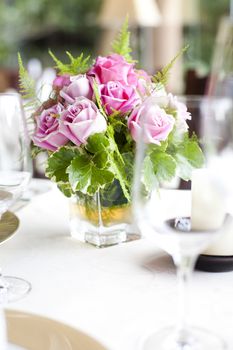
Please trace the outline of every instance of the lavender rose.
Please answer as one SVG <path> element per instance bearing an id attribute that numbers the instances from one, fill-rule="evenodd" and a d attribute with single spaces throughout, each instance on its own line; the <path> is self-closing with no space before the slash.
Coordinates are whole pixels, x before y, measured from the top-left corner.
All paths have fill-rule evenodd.
<path id="1" fill-rule="evenodd" d="M 160 108 L 152 98 L 147 99 L 141 106 L 133 111 L 130 116 L 128 120 L 128 126 L 133 139 L 137 142 L 141 136 L 142 130 L 142 126 L 144 126 L 143 135 L 145 143 L 151 143 L 155 144 L 160 145 L 160 141 L 166 140 L 170 132 L 172 131 L 175 121 L 172 115 L 167 114 L 164 109 Z"/>
<path id="2" fill-rule="evenodd" d="M 59 118 L 63 108 L 63 105 L 57 104 L 48 109 L 43 110 L 41 114 L 36 117 L 36 129 L 34 134 L 32 137 L 34 144 L 44 149 L 55 151 L 61 146 L 65 145 L 68 141 L 67 137 L 61 133 L 59 123 Z"/>
<path id="3" fill-rule="evenodd" d="M 139 96 L 133 87 L 129 86 L 125 86 L 118 82 L 113 82 L 111 81 L 106 84 L 99 85 L 99 90 L 102 103 L 104 105 L 108 115 L 112 114 L 115 110 L 124 113 L 131 111 L 141 100 Z"/>
<path id="4" fill-rule="evenodd" d="M 88 99 L 84 97 L 76 98 L 73 104 L 68 106 L 68 107 L 62 114 L 60 121 L 60 128 L 63 134 L 71 141 L 78 146 L 85 143 L 90 135 L 97 133 L 103 132 L 107 129 L 107 124 L 105 119 L 99 111 L 94 103 Z"/>
<path id="5" fill-rule="evenodd" d="M 64 98 L 67 103 L 72 104 L 74 103 L 76 97 L 85 97 L 89 99 L 91 99 L 93 94 L 93 89 L 92 91 L 91 85 L 88 78 L 84 75 L 79 75 L 70 77 L 70 78 L 71 83 L 67 86 L 63 87 L 63 88 L 60 92 L 60 96 Z"/>
<path id="6" fill-rule="evenodd" d="M 102 56 L 97 57 L 96 61 L 93 67 L 89 70 L 88 75 L 94 76 L 98 84 L 105 84 L 111 81 L 118 81 L 124 85 L 130 85 L 136 87 L 138 83 L 138 75 L 134 69 L 134 65 L 127 62 L 124 57 L 117 54 L 112 54 L 106 57 L 100 57 Z"/>
<path id="7" fill-rule="evenodd" d="M 70 76 L 68 75 L 61 75 L 59 76 L 60 75 L 56 76 L 56 77 L 53 82 L 53 88 L 57 89 L 61 89 L 65 86 L 66 86 L 70 84 Z"/>

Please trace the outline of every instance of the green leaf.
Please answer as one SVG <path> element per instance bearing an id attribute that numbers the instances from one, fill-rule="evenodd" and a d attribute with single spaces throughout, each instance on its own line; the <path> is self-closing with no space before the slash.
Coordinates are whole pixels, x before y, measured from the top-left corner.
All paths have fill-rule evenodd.
<path id="1" fill-rule="evenodd" d="M 70 182 L 58 182 L 57 185 L 58 189 L 67 197 L 72 197 L 70 196 L 74 193 L 73 192 L 69 183 Z"/>
<path id="2" fill-rule="evenodd" d="M 97 133 L 95 134 L 90 136 L 87 141 L 88 141 L 85 147 L 88 151 L 94 154 L 97 152 L 103 151 L 109 148 L 110 147 L 110 143 L 107 137 L 102 133 Z"/>
<path id="3" fill-rule="evenodd" d="M 87 155 L 82 155 L 80 154 L 73 159 L 70 165 L 67 169 L 67 172 L 69 176 L 69 179 L 73 192 L 80 191 L 85 194 L 94 195 L 99 189 L 104 187 L 108 183 L 112 182 L 114 178 L 114 174 L 110 171 L 105 169 L 99 169 L 90 159 Z"/>
<path id="4" fill-rule="evenodd" d="M 93 154 L 94 155 L 92 159 L 92 160 L 96 167 L 102 169 L 107 167 L 108 166 L 109 158 L 110 147 L 110 143 L 107 137 L 102 133 L 96 133 L 98 134 L 91 135 L 88 139 L 88 141 L 85 147 L 87 151 Z"/>
<path id="5" fill-rule="evenodd" d="M 149 192 L 156 186 L 158 182 L 155 175 L 154 170 L 153 164 L 150 157 L 148 156 L 146 157 L 145 158 L 143 164 L 143 182 L 145 186 L 147 192 Z"/>
<path id="6" fill-rule="evenodd" d="M 166 153 L 158 151 L 155 151 L 150 154 L 150 159 L 152 163 L 154 174 L 155 172 L 156 177 L 159 182 L 166 181 L 171 181 L 174 176 L 175 176 L 176 172 L 176 167 L 177 165 L 175 159 L 170 155 Z"/>
<path id="7" fill-rule="evenodd" d="M 112 45 L 112 48 L 114 52 L 125 57 L 125 59 L 129 62 L 135 62 L 132 58 L 131 54 L 132 50 L 130 46 L 130 33 L 128 29 L 128 16 L 127 16 L 118 35 L 114 41 Z"/>
<path id="8" fill-rule="evenodd" d="M 84 57 L 84 56 L 82 52 L 77 58 L 73 57 L 71 53 L 67 51 L 66 52 L 67 55 L 70 61 L 68 64 L 65 64 L 56 57 L 50 49 L 49 53 L 56 65 L 55 68 L 58 70 L 59 74 L 68 74 L 70 75 L 85 74 L 89 67 L 90 55 L 85 58 Z"/>
<path id="9" fill-rule="evenodd" d="M 126 152 L 122 154 L 122 156 L 124 161 L 126 172 L 126 174 L 127 180 L 129 184 L 132 183 L 133 178 L 134 174 L 134 164 L 135 154 L 134 156 L 133 152 Z"/>
<path id="10" fill-rule="evenodd" d="M 108 153 L 106 152 L 100 151 L 99 153 L 98 151 L 92 159 L 93 162 L 97 168 L 102 169 L 106 168 L 107 165 L 109 161 Z"/>
<path id="11" fill-rule="evenodd" d="M 199 147 L 197 138 L 194 134 L 191 138 L 188 137 L 188 133 L 184 137 L 183 141 L 178 147 L 175 156 L 178 166 L 178 173 L 181 178 L 187 181 L 191 178 L 191 174 L 193 169 L 202 167 L 204 163 L 204 156 L 200 147 Z"/>
<path id="12" fill-rule="evenodd" d="M 68 167 L 73 159 L 76 155 L 78 151 L 71 148 L 63 147 L 60 148 L 60 149 L 55 152 L 51 154 L 47 161 L 47 166 L 45 172 L 46 176 L 53 180 L 53 181 L 58 182 L 62 181 L 63 182 L 67 182 L 68 180 L 68 175 L 66 172 L 67 167 Z"/>
<path id="13" fill-rule="evenodd" d="M 87 189 L 90 181 L 91 181 L 91 166 L 89 158 L 85 155 L 78 154 L 74 159 L 73 159 L 67 169 L 67 174 L 73 191 L 77 191 L 79 190 L 83 192 L 83 193 L 87 193 Z"/>
<path id="14" fill-rule="evenodd" d="M 120 185 L 118 180 L 114 179 L 114 181 L 108 184 L 102 189 L 100 191 L 100 196 L 101 204 L 106 207 L 110 207 L 117 206 L 125 204 L 128 204 L 128 200 L 125 197 L 122 191 L 122 189 Z"/>
<path id="15" fill-rule="evenodd" d="M 92 169 L 91 181 L 89 186 L 87 190 L 89 194 L 93 194 L 97 192 L 100 188 L 104 188 L 104 187 L 107 183 L 111 183 L 114 179 L 114 175 L 111 171 L 107 170 L 99 170 L 98 168 L 94 167 Z"/>
<path id="16" fill-rule="evenodd" d="M 179 58 L 186 52 L 189 46 L 190 45 L 186 45 L 185 47 L 180 50 L 177 54 L 171 61 L 171 62 L 166 65 L 162 70 L 158 72 L 152 77 L 152 81 L 157 85 L 157 89 L 159 90 L 164 87 L 167 83 L 169 78 L 170 71 L 174 64 L 177 60 Z"/>

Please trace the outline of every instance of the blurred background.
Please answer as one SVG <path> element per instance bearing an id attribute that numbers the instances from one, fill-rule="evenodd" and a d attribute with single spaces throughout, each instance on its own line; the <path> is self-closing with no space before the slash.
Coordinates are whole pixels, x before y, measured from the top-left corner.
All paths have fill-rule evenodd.
<path id="1" fill-rule="evenodd" d="M 13 88 L 17 89 L 18 76 L 17 69 L 17 52 L 20 52 L 25 64 L 35 79 L 40 79 L 48 67 L 52 67 L 53 63 L 48 53 L 48 49 L 52 50 L 58 58 L 65 60 L 65 50 L 71 51 L 73 55 L 82 53 L 89 54 L 94 58 L 98 54 L 104 55 L 109 52 L 114 35 L 119 29 L 127 13 L 132 34 L 131 38 L 134 55 L 139 61 L 139 65 L 151 73 L 155 72 L 170 61 L 181 48 L 188 43 L 190 47 L 186 55 L 176 63 L 171 76 L 169 89 L 176 93 L 204 94 L 206 82 L 209 73 L 217 29 L 222 16 L 229 14 L 230 0 L 60 0 L 0 0 L 0 92 Z"/>

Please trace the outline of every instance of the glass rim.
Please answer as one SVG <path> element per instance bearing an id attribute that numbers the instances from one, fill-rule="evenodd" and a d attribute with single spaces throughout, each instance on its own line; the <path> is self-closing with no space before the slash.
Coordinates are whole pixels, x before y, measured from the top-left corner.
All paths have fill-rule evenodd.
<path id="1" fill-rule="evenodd" d="M 219 96 L 199 95 L 177 95 L 177 101 L 185 104 L 189 108 L 198 108 L 202 106 L 217 106 L 218 102 L 220 104 L 222 103 L 228 106 L 232 109 L 233 107 L 233 100 L 231 97 L 227 96 Z"/>
<path id="2" fill-rule="evenodd" d="M 231 100 L 232 102 L 232 98 L 227 96 L 219 96 L 201 95 L 188 95 L 182 94 L 184 95 L 176 95 L 176 96 L 178 100 L 180 99 L 194 101 L 212 101 L 217 100 L 215 101 L 222 100 Z"/>
<path id="3" fill-rule="evenodd" d="M 21 97 L 20 93 L 16 92 L 0 92 L 0 97 L 8 96 L 11 97 L 16 96 L 20 98 L 21 98 Z"/>
<path id="4" fill-rule="evenodd" d="M 229 101 L 233 102 L 233 99 L 229 96 L 218 96 L 210 95 L 206 95 L 182 94 L 173 94 L 172 92 L 172 96 L 176 98 L 177 98 L 178 102 L 183 101 L 191 101 L 195 102 L 204 101 L 221 101 L 226 100 L 224 101 Z M 169 94 L 165 94 L 167 95 L 152 95 L 148 96 L 148 99 L 153 98 L 153 100 L 164 100 L 169 99 Z"/>

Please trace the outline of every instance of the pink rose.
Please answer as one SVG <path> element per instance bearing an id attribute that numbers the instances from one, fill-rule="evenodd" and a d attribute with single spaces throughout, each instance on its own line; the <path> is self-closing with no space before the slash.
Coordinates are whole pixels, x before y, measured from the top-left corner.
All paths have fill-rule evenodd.
<path id="1" fill-rule="evenodd" d="M 53 82 L 53 87 L 56 89 L 61 89 L 65 86 L 69 85 L 70 83 L 70 76 L 68 75 L 63 75 L 59 76 L 56 76 L 56 77 Z"/>
<path id="2" fill-rule="evenodd" d="M 175 135 L 176 137 L 180 137 L 185 131 L 186 133 L 188 129 L 188 125 L 186 121 L 191 119 L 191 113 L 187 110 L 187 106 L 182 102 L 179 101 L 176 96 L 174 96 L 170 93 L 169 93 L 159 99 L 158 104 L 159 106 L 171 111 L 174 114 L 176 122 L 176 128 Z"/>
<path id="3" fill-rule="evenodd" d="M 107 125 L 106 121 L 102 114 L 98 110 L 95 104 L 91 101 L 84 97 L 79 97 L 75 99 L 73 104 L 68 106 L 66 110 L 62 114 L 60 121 L 60 128 L 63 134 L 71 141 L 78 146 L 85 143 L 90 135 L 106 131 Z"/>
<path id="4" fill-rule="evenodd" d="M 164 109 L 160 108 L 153 99 L 154 98 L 149 98 L 138 108 L 133 111 L 128 120 L 128 127 L 130 131 L 132 137 L 136 142 L 140 139 L 142 131 L 142 127 L 144 127 L 143 131 L 144 143 L 150 143 L 160 145 L 160 141 L 166 140 L 170 132 L 172 131 L 175 121 L 172 115 L 167 114 Z"/>
<path id="5" fill-rule="evenodd" d="M 78 75 L 70 77 L 70 78 L 71 83 L 67 86 L 63 87 L 63 88 L 60 92 L 60 96 L 64 98 L 67 103 L 72 104 L 74 103 L 76 97 L 85 97 L 89 99 L 91 99 L 93 94 L 93 90 L 92 89 L 88 78 L 84 75 Z"/>
<path id="6" fill-rule="evenodd" d="M 118 82 L 113 82 L 111 81 L 106 84 L 99 85 L 99 90 L 102 103 L 104 105 L 108 115 L 113 114 L 114 110 L 118 111 L 122 113 L 126 113 L 130 111 L 141 101 L 139 96 L 133 87 L 129 86 L 125 86 Z"/>
<path id="7" fill-rule="evenodd" d="M 42 148 L 53 151 L 57 150 L 61 146 L 65 145 L 68 141 L 68 138 L 61 133 L 59 125 L 59 118 L 63 108 L 63 105 L 57 104 L 50 108 L 42 111 L 41 115 L 36 116 L 36 130 L 32 138 L 34 144 Z"/>
<path id="8" fill-rule="evenodd" d="M 94 76 L 98 84 L 105 84 L 111 81 L 118 81 L 124 85 L 129 85 L 137 87 L 138 82 L 138 76 L 134 69 L 134 65 L 127 62 L 123 56 L 116 54 L 112 54 L 106 57 L 100 57 L 102 56 L 97 57 L 96 61 L 93 67 L 89 70 L 88 75 Z"/>
<path id="9" fill-rule="evenodd" d="M 150 76 L 143 70 L 138 70 L 136 71 L 138 78 L 137 84 L 136 88 L 139 93 L 141 96 L 145 96 L 149 94 L 151 94 L 150 93 L 152 89 L 152 84 Z"/>

